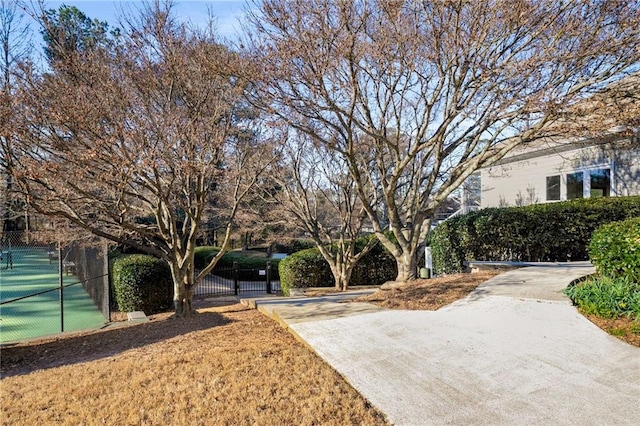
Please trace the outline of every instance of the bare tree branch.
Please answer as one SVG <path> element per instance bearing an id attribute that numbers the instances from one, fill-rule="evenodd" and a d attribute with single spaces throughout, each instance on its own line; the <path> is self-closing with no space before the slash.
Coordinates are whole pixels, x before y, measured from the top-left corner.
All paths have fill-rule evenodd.
<path id="1" fill-rule="evenodd" d="M 317 145 L 306 135 L 294 133 L 282 135 L 283 145 L 281 167 L 270 176 L 280 190 L 270 195 L 277 200 L 280 210 L 292 217 L 299 228 L 312 238 L 319 251 L 329 265 L 335 280 L 335 286 L 338 291 L 347 290 L 352 272 L 357 262 L 373 248 L 378 241 L 369 238 L 363 245 L 359 239 L 368 220 L 355 189 L 355 185 L 349 174 L 345 163 L 339 155 L 325 146 Z"/>
<path id="2" fill-rule="evenodd" d="M 65 218 L 77 226 L 113 241 L 128 245 L 166 260 L 173 274 L 175 307 L 177 315 L 190 315 L 193 295 L 199 278 L 213 268 L 219 256 L 196 277 L 194 267 L 196 239 L 205 214 L 211 214 L 214 206 L 227 231 L 222 246 L 226 249 L 238 205 L 263 169 L 258 140 L 250 147 L 241 136 L 253 126 L 243 98 L 245 84 L 238 71 L 245 67 L 240 56 L 217 42 L 213 34 L 191 31 L 172 20 L 170 11 L 157 5 L 145 9 L 132 26 L 125 26 L 120 36 L 111 43 L 99 44 L 89 48 L 65 52 L 65 60 L 52 63 L 52 72 L 43 74 L 30 70 L 18 88 L 11 128 L 16 142 L 12 155 L 12 172 L 31 206 L 42 214 Z"/>
<path id="3" fill-rule="evenodd" d="M 566 112 L 598 90 L 637 69 L 640 50 L 640 7 L 637 3 L 596 0 L 578 2 L 481 0 L 477 1 L 353 1 L 264 0 L 254 8 L 246 43 L 261 73 L 251 99 L 255 105 L 285 120 L 290 126 L 341 155 L 356 186 L 358 194 L 378 238 L 397 259 L 399 281 L 416 277 L 416 262 L 437 207 L 476 170 L 498 160 L 515 147 L 549 136 L 549 130 L 566 116 Z M 393 238 L 384 233 L 391 229 Z"/>

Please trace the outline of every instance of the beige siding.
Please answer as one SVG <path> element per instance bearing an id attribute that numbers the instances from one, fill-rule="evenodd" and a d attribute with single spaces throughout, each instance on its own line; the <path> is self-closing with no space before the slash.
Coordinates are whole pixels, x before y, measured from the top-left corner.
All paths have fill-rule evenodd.
<path id="1" fill-rule="evenodd" d="M 517 204 L 516 199 L 521 198 L 526 205 L 532 202 L 546 203 L 546 176 L 561 175 L 561 199 L 566 199 L 566 174 L 578 171 L 589 170 L 601 168 L 611 168 L 612 195 L 626 196 L 631 195 L 640 195 L 640 147 L 620 149 L 616 149 L 610 145 L 599 145 L 571 150 L 556 154 L 551 154 L 483 169 L 481 173 L 481 182 L 482 188 L 481 207 L 498 207 L 505 204 L 512 206 Z"/>

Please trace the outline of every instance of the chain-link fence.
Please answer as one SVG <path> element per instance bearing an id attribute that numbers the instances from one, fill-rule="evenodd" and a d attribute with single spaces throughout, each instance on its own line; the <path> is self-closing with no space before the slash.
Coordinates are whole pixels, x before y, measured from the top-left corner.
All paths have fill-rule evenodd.
<path id="1" fill-rule="evenodd" d="M 22 231 L 20 232 L 5 232 L 0 239 L 0 343 L 31 338 L 68 331 L 74 331 L 100 327 L 110 320 L 110 306 L 107 251 L 106 244 L 94 242 L 76 242 L 68 244 L 50 243 L 44 233 Z"/>

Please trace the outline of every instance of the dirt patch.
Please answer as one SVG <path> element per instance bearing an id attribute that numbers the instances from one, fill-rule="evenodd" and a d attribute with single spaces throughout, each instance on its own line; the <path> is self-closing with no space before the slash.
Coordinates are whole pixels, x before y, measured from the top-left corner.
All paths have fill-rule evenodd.
<path id="1" fill-rule="evenodd" d="M 594 315 L 581 312 L 583 315 L 600 328 L 610 334 L 632 345 L 640 348 L 640 319 L 635 319 L 627 317 L 621 317 L 613 319 L 602 318 Z"/>
<path id="2" fill-rule="evenodd" d="M 273 321 L 238 304 L 227 306 L 200 307 L 198 314 L 187 320 L 176 320 L 165 314 L 152 316 L 149 323 L 19 344 L 2 348 L 0 367 L 2 395 L 1 423 L 14 425 L 51 424 L 146 424 L 150 425 L 271 424 L 386 424 L 384 416 L 359 395 L 340 375 Z"/>
<path id="3" fill-rule="evenodd" d="M 354 301 L 371 303 L 387 309 L 416 310 L 436 310 L 466 296 L 480 284 L 504 271 L 490 270 L 471 274 L 467 273 L 455 274 L 429 279 L 419 279 L 411 282 L 401 287 L 388 290 L 380 290 L 373 294 L 354 299 Z"/>

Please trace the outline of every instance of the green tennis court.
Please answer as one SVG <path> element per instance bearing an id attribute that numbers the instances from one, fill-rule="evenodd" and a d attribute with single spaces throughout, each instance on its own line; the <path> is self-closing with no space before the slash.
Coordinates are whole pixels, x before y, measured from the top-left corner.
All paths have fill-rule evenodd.
<path id="1" fill-rule="evenodd" d="M 0 265 L 0 302 L 5 302 L 41 292 L 45 293 L 0 305 L 0 343 L 43 336 L 61 332 L 61 311 L 58 264 L 57 259 L 50 260 L 47 249 L 39 247 L 14 247 L 10 251 L 13 267 L 9 269 L 7 259 L 9 252 L 5 250 Z M 75 275 L 63 274 L 63 285 L 74 284 L 63 289 L 64 331 L 75 331 L 100 327 L 107 321 L 85 291 Z"/>

